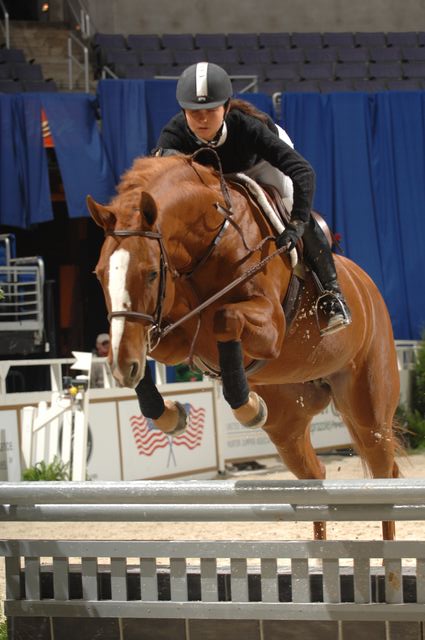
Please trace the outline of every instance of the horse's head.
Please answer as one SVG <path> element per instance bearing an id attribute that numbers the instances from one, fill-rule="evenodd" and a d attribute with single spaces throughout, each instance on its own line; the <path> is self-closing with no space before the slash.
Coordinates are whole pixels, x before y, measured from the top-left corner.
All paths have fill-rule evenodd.
<path id="1" fill-rule="evenodd" d="M 139 189 L 130 199 L 124 195 L 119 195 L 107 206 L 99 205 L 89 195 L 87 202 L 90 213 L 96 224 L 103 228 L 106 236 L 95 272 L 102 286 L 111 325 L 111 345 L 108 357 L 113 375 L 122 386 L 135 387 L 144 375 L 147 351 L 149 347 L 149 331 L 160 324 L 163 315 L 169 312 L 174 296 L 174 284 L 167 268 L 168 262 L 160 230 L 157 224 L 157 209 L 154 201 L 150 196 Z"/>

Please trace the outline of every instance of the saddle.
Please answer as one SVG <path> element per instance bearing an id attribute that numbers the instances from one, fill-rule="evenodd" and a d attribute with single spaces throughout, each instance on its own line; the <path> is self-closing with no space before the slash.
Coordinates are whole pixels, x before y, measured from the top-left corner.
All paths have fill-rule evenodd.
<path id="1" fill-rule="evenodd" d="M 265 218 L 270 222 L 277 234 L 281 233 L 290 221 L 290 214 L 285 207 L 280 194 L 274 185 L 259 183 L 242 173 L 238 173 L 231 176 L 231 181 L 235 182 L 243 188 L 247 197 L 259 208 Z M 305 264 L 303 253 L 303 243 L 301 238 L 294 250 L 290 254 L 292 272 L 288 288 L 282 306 L 286 319 L 287 333 L 298 311 L 301 301 L 301 285 L 305 279 L 306 268 L 311 272 L 319 294 L 323 293 L 320 282 L 313 269 Z M 312 215 L 324 233 L 330 247 L 333 243 L 331 232 L 326 222 L 319 213 L 312 211 Z"/>

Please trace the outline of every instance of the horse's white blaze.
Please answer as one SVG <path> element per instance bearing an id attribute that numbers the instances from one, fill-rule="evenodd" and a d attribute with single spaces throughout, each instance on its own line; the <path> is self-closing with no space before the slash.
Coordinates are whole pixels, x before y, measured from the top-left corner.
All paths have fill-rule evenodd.
<path id="1" fill-rule="evenodd" d="M 129 251 L 123 249 L 117 249 L 111 256 L 109 264 L 109 278 L 108 287 L 111 304 L 111 312 L 131 310 L 131 302 L 128 290 L 126 288 L 126 278 L 130 257 Z M 111 319 L 111 337 L 112 367 L 118 366 L 118 355 L 120 344 L 124 329 L 125 317 L 117 317 Z"/>

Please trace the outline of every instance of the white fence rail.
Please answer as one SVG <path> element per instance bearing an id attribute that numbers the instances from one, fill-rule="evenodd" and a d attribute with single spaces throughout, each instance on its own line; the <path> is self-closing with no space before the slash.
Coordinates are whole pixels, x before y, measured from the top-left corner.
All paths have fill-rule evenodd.
<path id="1" fill-rule="evenodd" d="M 185 620 L 185 628 L 189 630 L 194 620 L 258 620 L 255 639 L 268 638 L 266 621 L 329 621 L 328 635 L 312 635 L 308 637 L 337 637 L 341 640 L 356 640 L 369 630 L 361 623 L 381 621 L 385 625 L 378 635 L 389 640 L 409 636 L 413 626 L 400 628 L 401 623 L 414 623 L 415 638 L 421 638 L 425 599 L 425 541 L 281 541 L 275 540 L 130 540 L 0 540 L 0 555 L 5 556 L 7 595 L 4 610 L 16 629 L 21 618 L 32 617 L 36 637 L 37 618 L 48 617 L 53 628 L 60 618 L 78 617 L 83 627 L 86 618 L 109 618 L 108 625 L 116 619 L 162 619 Z M 138 521 L 162 521 L 166 512 L 175 521 L 232 521 L 346 519 L 376 520 L 391 517 L 425 520 L 425 480 L 392 480 L 260 482 L 256 481 L 88 483 L 0 483 L 0 520 L 14 521 L 125 520 L 132 511 Z M 203 637 L 188 632 L 183 636 L 186 640 Z M 355 630 L 346 621 L 356 621 Z"/>

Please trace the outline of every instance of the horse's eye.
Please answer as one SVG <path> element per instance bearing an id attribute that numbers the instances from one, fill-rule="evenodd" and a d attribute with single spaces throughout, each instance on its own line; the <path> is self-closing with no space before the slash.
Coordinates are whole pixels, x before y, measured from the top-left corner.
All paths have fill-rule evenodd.
<path id="1" fill-rule="evenodd" d="M 150 283 L 154 282 L 158 275 L 158 272 L 156 271 L 152 271 L 148 273 L 148 283 Z"/>

